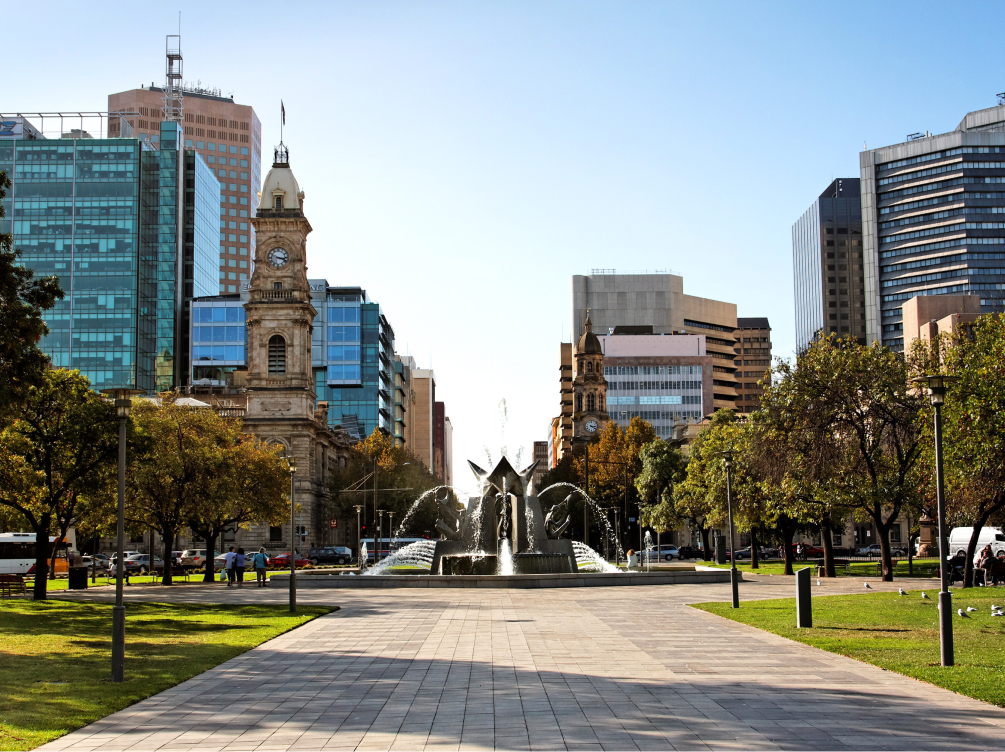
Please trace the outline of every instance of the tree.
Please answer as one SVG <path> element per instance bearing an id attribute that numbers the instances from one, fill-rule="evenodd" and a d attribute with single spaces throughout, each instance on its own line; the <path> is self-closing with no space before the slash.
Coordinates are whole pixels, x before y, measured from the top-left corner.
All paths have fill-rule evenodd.
<path id="1" fill-rule="evenodd" d="M 916 503 L 915 469 L 921 452 L 918 418 L 922 405 L 921 396 L 908 384 L 908 368 L 904 358 L 877 343 L 870 346 L 860 345 L 850 339 L 819 338 L 799 356 L 797 374 L 807 391 L 815 396 L 812 427 L 827 433 L 827 455 L 819 460 L 831 464 L 832 476 L 826 487 L 836 503 L 854 511 L 860 517 L 870 519 L 877 531 L 881 548 L 884 580 L 892 581 L 893 575 L 889 533 L 905 505 Z"/>
<path id="2" fill-rule="evenodd" d="M 289 519 L 289 467 L 283 456 L 281 447 L 265 445 L 254 436 L 242 433 L 239 421 L 217 416 L 216 440 L 220 458 L 220 472 L 211 479 L 205 494 L 196 498 L 185 510 L 185 520 L 194 533 L 206 541 L 205 582 L 214 581 L 214 562 L 217 538 L 225 532 L 257 521 L 278 526 Z"/>
<path id="3" fill-rule="evenodd" d="M 50 369 L 44 373 L 41 385 L 26 387 L 25 400 L 13 409 L 13 421 L 0 434 L 0 504 L 18 512 L 36 534 L 36 559 L 33 597 L 37 600 L 46 600 L 46 582 L 52 549 L 48 539 L 55 525 L 62 535 L 76 516 L 82 495 L 97 491 L 104 466 L 113 463 L 117 452 L 117 423 L 114 407 L 90 390 L 90 382 L 77 371 Z"/>
<path id="4" fill-rule="evenodd" d="M 635 480 L 635 487 L 645 505 L 640 515 L 640 524 L 651 527 L 661 533 L 681 527 L 684 521 L 679 514 L 674 503 L 674 489 L 686 476 L 687 459 L 676 443 L 657 438 L 643 446 L 639 456 L 642 466 L 642 470 Z"/>
<path id="5" fill-rule="evenodd" d="M 958 378 L 950 385 L 942 411 L 944 431 L 944 464 L 946 483 L 947 522 L 951 525 L 974 527 L 967 549 L 965 586 L 973 584 L 973 561 L 981 528 L 1005 512 L 1005 318 L 998 316 L 984 316 L 953 337 L 941 336 L 928 348 L 919 340 L 912 354 L 915 374 L 944 372 Z M 926 399 L 920 419 L 925 454 L 923 475 L 927 479 L 934 479 L 933 409 Z M 939 551 L 943 557 L 950 553 Z"/>
<path id="6" fill-rule="evenodd" d="M 126 514 L 132 524 L 158 531 L 162 538 L 164 567 L 162 583 L 172 584 L 171 557 L 178 531 L 194 517 L 199 517 L 195 510 L 219 492 L 223 477 L 232 470 L 227 462 L 233 427 L 211 409 L 180 406 L 168 401 L 158 404 L 148 399 L 134 403 L 132 417 L 142 448 L 134 453 L 127 472 Z M 154 554 L 151 550 L 151 567 Z"/>
<path id="7" fill-rule="evenodd" d="M 49 359 L 38 347 L 39 341 L 48 331 L 42 314 L 65 296 L 55 276 L 35 278 L 32 270 L 19 264 L 20 251 L 13 249 L 12 234 L 0 233 L 0 422 L 10 419 L 11 411 L 26 398 L 28 388 L 42 386 Z M 5 172 L 0 172 L 0 219 L 5 216 L 3 200 L 12 183 Z"/>

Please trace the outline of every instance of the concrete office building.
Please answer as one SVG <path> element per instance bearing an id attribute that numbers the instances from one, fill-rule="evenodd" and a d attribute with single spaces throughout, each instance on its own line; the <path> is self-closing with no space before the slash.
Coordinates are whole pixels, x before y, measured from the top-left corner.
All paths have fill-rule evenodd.
<path id="1" fill-rule="evenodd" d="M 94 113 L 87 126 L 68 127 L 79 115 L 0 116 L 0 167 L 13 181 L 5 201 L 6 218 L 0 225 L 0 231 L 13 233 L 14 247 L 21 250 L 23 263 L 39 275 L 56 274 L 67 297 L 44 314 L 50 333 L 39 343 L 57 367 L 80 369 L 96 389 L 123 387 L 153 392 L 186 385 L 189 377 L 189 316 L 192 297 L 210 294 L 216 289 L 216 259 L 219 183 L 201 157 L 184 147 L 180 123 L 158 122 L 157 140 L 136 138 L 117 117 Z"/>
<path id="2" fill-rule="evenodd" d="M 434 464 L 431 468 L 444 485 L 452 485 L 452 427 L 449 416 L 447 416 L 444 402 L 438 401 L 434 403 Z"/>
<path id="3" fill-rule="evenodd" d="M 395 354 L 393 362 L 394 378 L 394 428 L 395 446 L 399 448 L 405 447 L 408 443 L 408 433 L 407 429 L 408 423 L 406 419 L 410 410 L 412 397 L 411 378 L 411 371 L 414 366 L 414 360 L 409 356 L 402 356 Z"/>
<path id="4" fill-rule="evenodd" d="M 980 296 L 982 313 L 1002 309 L 1005 297 L 1005 160 L 1005 104 L 968 113 L 954 131 L 938 135 L 917 134 L 898 144 L 860 153 L 866 328 L 868 341 L 879 339 L 893 349 L 903 349 L 905 339 L 903 304 L 913 297 L 970 293 Z"/>
<path id="5" fill-rule="evenodd" d="M 737 409 L 737 382 L 735 376 L 735 332 L 737 327 L 736 304 L 683 294 L 683 277 L 672 274 L 621 274 L 606 270 L 596 270 L 589 276 L 575 275 L 572 280 L 573 296 L 572 316 L 573 342 L 581 338 L 588 308 L 595 332 L 599 335 L 620 333 L 689 334 L 704 336 L 708 355 L 712 358 L 712 398 L 702 403 L 705 416 L 720 408 Z"/>
<path id="6" fill-rule="evenodd" d="M 758 384 L 763 379 L 770 379 L 769 370 L 771 366 L 771 327 L 767 318 L 737 318 L 735 360 L 738 397 L 737 412 L 750 413 L 757 409 L 760 403 L 760 396 L 764 388 Z"/>
<path id="7" fill-rule="evenodd" d="M 173 89 L 175 110 L 181 109 L 180 118 L 184 131 L 185 147 L 201 155 L 220 182 L 218 263 L 219 269 L 219 293 L 240 293 L 242 283 L 250 279 L 255 237 L 250 221 L 258 209 L 262 172 L 261 124 L 252 106 L 235 103 L 233 96 L 223 96 L 219 90 L 184 86 L 178 81 L 174 87 L 169 80 L 164 87 L 152 85 L 108 95 L 108 112 L 133 113 L 124 117 L 135 134 L 156 144 L 159 138 L 160 123 L 164 120 L 165 88 Z M 180 39 L 170 37 L 167 62 L 176 66 L 181 64 Z M 113 121 L 111 135 L 117 135 L 117 121 Z"/>
<path id="8" fill-rule="evenodd" d="M 532 477 L 532 481 L 536 489 L 542 490 L 541 480 L 550 467 L 549 456 L 549 441 L 535 441 L 533 444 L 533 462 L 538 462 Z"/>
<path id="9" fill-rule="evenodd" d="M 954 335 L 960 327 L 974 322 L 981 315 L 981 300 L 979 295 L 960 294 L 956 295 L 917 296 L 903 303 L 904 346 L 905 352 L 910 352 L 915 339 L 920 338 L 928 344 L 940 334 Z"/>
<path id="10" fill-rule="evenodd" d="M 792 227 L 796 344 L 798 350 L 805 349 L 820 333 L 853 337 L 862 344 L 866 343 L 865 292 L 863 265 L 863 249 L 862 218 L 858 178 L 835 179 Z"/>
<path id="11" fill-rule="evenodd" d="M 433 370 L 412 368 L 412 389 L 413 393 L 411 418 L 408 422 L 409 433 L 412 440 L 410 450 L 427 468 L 435 472 L 435 410 L 436 394 L 435 374 Z"/>

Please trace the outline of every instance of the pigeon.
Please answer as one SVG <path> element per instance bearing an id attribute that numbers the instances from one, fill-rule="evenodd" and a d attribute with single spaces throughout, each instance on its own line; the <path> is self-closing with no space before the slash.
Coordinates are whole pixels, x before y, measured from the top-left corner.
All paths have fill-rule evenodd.
<path id="1" fill-rule="evenodd" d="M 898 591 L 901 596 L 905 596 L 909 594 L 901 588 L 898 588 Z"/>
<path id="2" fill-rule="evenodd" d="M 960 617 L 969 619 L 970 617 L 962 610 L 964 609 L 958 609 L 958 614 Z"/>
<path id="3" fill-rule="evenodd" d="M 872 589 L 870 584 L 867 582 L 865 583 L 864 584 L 864 588 L 868 589 Z"/>
<path id="4" fill-rule="evenodd" d="M 922 599 L 930 599 L 930 597 L 924 592 L 922 592 L 921 595 Z"/>
<path id="5" fill-rule="evenodd" d="M 1002 609 L 1002 607 L 995 604 L 992 604 L 991 606 L 991 610 L 993 611 Z"/>
<path id="6" fill-rule="evenodd" d="M 820 579 L 817 579 L 817 585 L 820 586 L 821 584 L 821 583 Z"/>
<path id="7" fill-rule="evenodd" d="M 999 611 L 995 612 L 993 612 L 992 615 L 994 617 L 1000 617 L 1005 616 L 1005 612 Z"/>
<path id="8" fill-rule="evenodd" d="M 974 612 L 978 611 L 978 609 L 974 607 L 971 606 L 966 608 L 967 612 Z"/>

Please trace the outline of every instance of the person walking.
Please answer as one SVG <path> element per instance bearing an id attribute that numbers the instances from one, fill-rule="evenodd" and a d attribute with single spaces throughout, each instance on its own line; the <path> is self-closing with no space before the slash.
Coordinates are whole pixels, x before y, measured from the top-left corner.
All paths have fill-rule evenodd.
<path id="1" fill-rule="evenodd" d="M 231 587 L 234 583 L 236 579 L 236 574 L 234 568 L 234 562 L 236 558 L 235 547 L 231 546 L 228 552 L 225 556 L 225 568 L 227 572 L 227 578 L 228 587 Z"/>
<path id="2" fill-rule="evenodd" d="M 243 576 L 245 572 L 247 560 L 243 547 L 238 547 L 234 562 L 234 568 L 238 587 L 243 587 Z"/>
<path id="3" fill-rule="evenodd" d="M 256 574 L 257 587 L 267 587 L 267 582 L 266 578 L 267 556 L 263 546 L 253 557 L 253 564 Z"/>

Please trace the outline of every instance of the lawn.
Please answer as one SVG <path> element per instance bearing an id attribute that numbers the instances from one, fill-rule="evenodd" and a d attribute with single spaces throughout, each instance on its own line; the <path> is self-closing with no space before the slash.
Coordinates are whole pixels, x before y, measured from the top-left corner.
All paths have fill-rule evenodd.
<path id="1" fill-rule="evenodd" d="M 877 568 L 878 560 L 870 561 L 851 561 L 849 573 L 842 564 L 835 567 L 836 576 L 877 576 Z M 776 560 L 761 562 L 758 569 L 751 569 L 749 561 L 737 562 L 737 569 L 743 572 L 765 576 L 772 575 L 782 575 L 784 571 L 784 562 Z M 913 576 L 918 577 L 929 578 L 937 577 L 938 559 L 914 559 Z M 909 568 L 907 559 L 900 559 L 895 570 L 895 576 L 900 577 L 912 576 L 908 572 Z M 713 562 L 705 562 L 698 560 L 696 564 L 720 568 L 730 569 L 730 564 L 718 565 Z M 794 563 L 793 570 L 805 568 L 810 562 L 801 561 Z M 815 574 L 815 561 L 812 565 Z"/>
<path id="2" fill-rule="evenodd" d="M 196 605 L 141 603 L 127 603 L 125 682 L 118 684 L 110 682 L 111 604 L 13 599 L 0 602 L 0 750 L 29 750 L 185 680 L 334 609 L 325 607 L 303 607 L 292 617 L 285 606 Z"/>
<path id="3" fill-rule="evenodd" d="M 1005 605 L 1005 589 L 991 588 L 953 589 L 953 625 L 956 666 L 949 668 L 940 667 L 937 597 L 937 586 L 927 591 L 932 600 L 920 598 L 921 589 L 910 589 L 907 596 L 884 592 L 813 597 L 813 629 L 795 629 L 795 599 L 747 601 L 734 611 L 727 603 L 695 603 L 697 608 L 801 642 L 925 681 L 967 696 L 1005 707 L 1005 617 L 991 617 L 991 604 Z M 970 606 L 979 609 L 966 620 L 958 616 L 955 609 Z"/>

